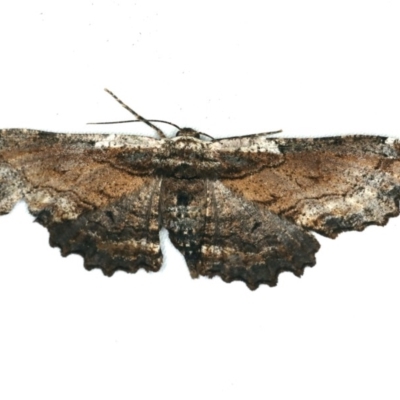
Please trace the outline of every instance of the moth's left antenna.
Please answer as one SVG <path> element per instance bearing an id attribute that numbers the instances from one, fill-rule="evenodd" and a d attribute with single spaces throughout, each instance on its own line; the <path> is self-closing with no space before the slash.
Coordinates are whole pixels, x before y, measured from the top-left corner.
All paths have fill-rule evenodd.
<path id="1" fill-rule="evenodd" d="M 146 119 L 133 110 L 119 99 L 118 97 L 109 90 L 107 89 L 103 89 L 109 94 L 119 103 L 126 109 L 136 117 L 136 118 L 149 126 L 157 132 L 161 138 L 165 138 L 166 136 L 163 131 Z"/>

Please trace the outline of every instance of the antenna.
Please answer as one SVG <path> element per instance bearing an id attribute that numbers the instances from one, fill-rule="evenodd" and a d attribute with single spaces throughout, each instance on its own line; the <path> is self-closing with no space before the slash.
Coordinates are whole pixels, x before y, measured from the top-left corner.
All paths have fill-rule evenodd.
<path id="1" fill-rule="evenodd" d="M 126 109 L 136 117 L 138 121 L 140 121 L 146 124 L 156 131 L 161 138 L 166 138 L 166 136 L 163 131 L 146 119 L 133 110 L 128 106 L 124 103 L 115 95 L 109 90 L 107 89 L 103 89 L 109 94 L 119 103 Z"/>
<path id="2" fill-rule="evenodd" d="M 86 124 L 94 125 L 97 124 L 97 125 L 104 124 L 115 124 L 124 123 L 139 122 L 143 122 L 140 120 L 125 120 L 121 121 L 103 122 L 91 122 Z M 168 124 L 178 129 L 179 130 L 181 130 L 181 128 L 175 124 L 172 123 L 167 121 L 161 120 L 152 119 L 148 119 L 147 121 L 152 122 L 163 123 Z"/>

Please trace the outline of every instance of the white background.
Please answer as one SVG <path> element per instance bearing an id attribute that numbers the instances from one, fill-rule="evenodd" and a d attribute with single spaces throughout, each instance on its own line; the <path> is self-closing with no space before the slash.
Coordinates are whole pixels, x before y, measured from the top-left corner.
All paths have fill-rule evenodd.
<path id="1" fill-rule="evenodd" d="M 362 233 L 345 233 L 334 241 L 320 237 L 321 246 L 314 269 L 307 269 L 301 280 L 290 274 L 282 274 L 277 288 L 262 287 L 253 293 L 242 283 L 224 284 L 219 278 L 191 280 L 182 257 L 168 243 L 163 270 L 156 274 L 140 272 L 133 276 L 120 272 L 109 280 L 98 271 L 86 272 L 79 256 L 60 257 L 59 250 L 48 246 L 48 232 L 29 216 L 23 203 L 18 205 L 11 214 L 0 218 L 0 399 L 223 399 L 399 399 L 400 338 L 399 313 L 400 297 L 399 222 L 393 218 L 386 227 L 370 227 Z M 333 133 L 374 133 L 400 137 L 400 7 L 397 1 L 308 1 L 87 1 L 2 1 L 0 5 L 0 126 L 38 128 L 59 131 L 88 132 L 87 122 L 130 118 L 129 114 L 102 90 L 106 86 L 142 115 L 196 128 L 217 137 L 281 129 L 288 135 L 327 135 Z M 145 127 L 135 124 L 110 127 L 107 131 L 149 134 Z M 169 135 L 175 129 L 163 127 Z"/>

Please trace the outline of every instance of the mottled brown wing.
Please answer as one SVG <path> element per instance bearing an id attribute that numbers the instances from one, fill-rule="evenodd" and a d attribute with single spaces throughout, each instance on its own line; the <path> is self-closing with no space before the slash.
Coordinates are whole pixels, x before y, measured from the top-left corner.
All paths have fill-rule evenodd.
<path id="1" fill-rule="evenodd" d="M 159 151 L 160 143 L 158 139 L 125 135 L 57 134 L 37 131 L 16 129 L 0 131 L 0 214 L 8 213 L 19 199 L 23 199 L 27 202 L 30 212 L 37 217 L 37 221 L 49 229 L 51 245 L 61 247 L 63 255 L 77 253 L 83 255 L 87 269 L 100 267 L 106 275 L 111 275 L 117 268 L 135 273 L 140 266 L 148 270 L 159 270 L 161 263 L 158 216 L 159 179 L 151 177 L 151 156 Z"/>
<path id="2" fill-rule="evenodd" d="M 279 273 L 286 271 L 290 271 L 299 276 L 303 274 L 304 268 L 315 264 L 315 254 L 319 248 L 317 240 L 310 234 L 286 219 L 282 218 L 265 208 L 246 200 L 244 197 L 236 195 L 222 183 L 218 181 L 207 181 L 207 203 L 205 219 L 205 225 L 200 254 L 196 267 L 191 269 L 192 275 L 194 269 L 199 274 L 210 277 L 218 275 L 226 282 L 237 280 L 244 281 L 250 289 L 256 289 L 262 282 L 271 286 L 276 285 Z"/>
<path id="3" fill-rule="evenodd" d="M 340 232 L 351 230 L 361 230 L 371 224 L 384 225 L 390 217 L 398 215 L 399 211 L 398 202 L 400 195 L 400 144 L 398 140 L 375 136 L 350 136 L 315 138 L 270 138 L 261 135 L 257 137 L 234 138 L 234 145 L 227 139 L 219 141 L 213 146 L 226 158 L 226 154 L 235 153 L 238 164 L 242 156 L 248 159 L 249 152 L 253 152 L 258 161 L 258 172 L 254 168 L 251 173 L 238 179 L 233 179 L 227 174 L 221 178 L 222 183 L 228 188 L 248 200 L 266 207 L 269 211 L 303 227 L 333 238 Z M 276 157 L 273 165 L 269 162 L 272 153 Z M 261 161 L 264 156 L 267 162 Z"/>

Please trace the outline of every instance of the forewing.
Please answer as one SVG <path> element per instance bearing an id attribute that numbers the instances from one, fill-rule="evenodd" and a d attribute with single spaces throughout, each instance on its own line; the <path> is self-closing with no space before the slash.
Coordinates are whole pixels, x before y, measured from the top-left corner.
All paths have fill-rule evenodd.
<path id="1" fill-rule="evenodd" d="M 400 196 L 400 143 L 396 140 L 384 137 L 356 135 L 350 136 L 315 138 L 271 139 L 266 137 L 262 140 L 269 142 L 266 147 L 274 149 L 274 153 L 280 155 L 280 162 L 273 165 L 268 164 L 269 156 L 266 152 L 266 162 L 259 161 L 258 170 L 238 179 L 226 175 L 221 180 L 227 187 L 249 200 L 265 206 L 271 211 L 296 223 L 301 226 L 318 232 L 329 237 L 335 237 L 338 233 L 349 230 L 361 230 L 371 224 L 384 225 L 391 216 L 399 215 L 398 200 Z M 247 156 L 248 149 L 242 147 L 239 152 Z M 262 158 L 262 154 L 258 150 L 257 157 Z"/>
<path id="2" fill-rule="evenodd" d="M 49 228 L 51 244 L 61 247 L 63 255 L 77 253 L 84 256 L 86 268 L 99 267 L 110 276 L 116 268 L 134 272 L 140 267 L 156 271 L 162 263 L 158 235 L 158 210 L 159 180 L 148 176 L 152 173 L 151 156 L 160 150 L 160 142 L 156 139 L 126 135 L 90 135 L 58 134 L 27 130 L 3 130 L 0 134 L 0 214 L 8 213 L 19 199 L 23 199 L 27 202 L 30 212 L 37 217 L 37 221 Z"/>

